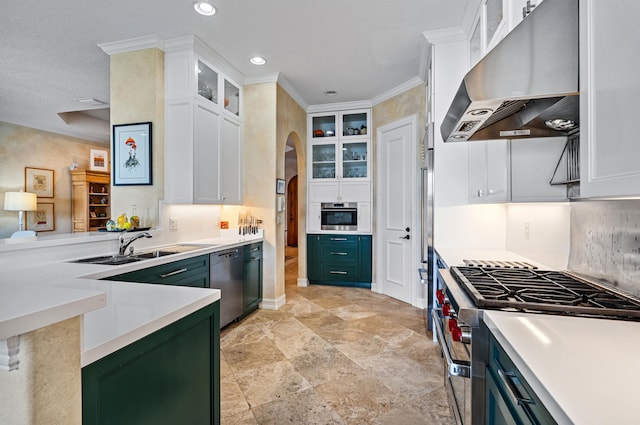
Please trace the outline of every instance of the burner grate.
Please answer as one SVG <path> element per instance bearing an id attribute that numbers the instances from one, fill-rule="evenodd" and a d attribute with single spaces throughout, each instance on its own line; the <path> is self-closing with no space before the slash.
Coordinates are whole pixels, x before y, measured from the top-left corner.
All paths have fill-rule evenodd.
<path id="1" fill-rule="evenodd" d="M 633 318 L 640 321 L 640 301 L 630 296 L 626 296 L 603 286 L 580 279 L 561 271 L 546 271 L 534 269 L 513 269 L 478 267 L 451 267 L 452 275 L 469 295 L 478 307 L 505 309 L 506 308 L 527 311 L 546 311 L 564 314 L 583 315 L 617 318 Z"/>

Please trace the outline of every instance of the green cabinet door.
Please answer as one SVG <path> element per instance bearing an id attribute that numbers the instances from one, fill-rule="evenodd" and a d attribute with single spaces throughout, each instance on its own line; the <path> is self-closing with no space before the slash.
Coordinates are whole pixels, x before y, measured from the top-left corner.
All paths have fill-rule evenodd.
<path id="1" fill-rule="evenodd" d="M 510 358 L 495 338 L 491 335 L 489 343 L 490 360 L 486 370 L 486 419 L 488 424 L 542 424 L 549 425 L 556 424 L 556 422 Z"/>
<path id="2" fill-rule="evenodd" d="M 109 355 L 82 368 L 82 409 L 83 425 L 150 425 L 167 424 L 220 425 L 220 390 L 219 301 L 215 302 Z"/>
<path id="3" fill-rule="evenodd" d="M 243 286 L 243 317 L 256 310 L 262 300 L 262 283 L 263 279 L 262 270 L 263 261 L 262 248 L 262 242 L 246 245 L 244 248 Z"/>
<path id="4" fill-rule="evenodd" d="M 209 255 L 203 255 L 148 268 L 105 278 L 105 280 L 125 281 L 143 283 L 153 283 L 182 286 L 199 287 L 209 287 Z"/>
<path id="5" fill-rule="evenodd" d="M 371 235 L 320 234 L 307 234 L 307 270 L 309 282 L 313 284 L 321 284 L 364 287 L 371 287 L 372 275 L 372 261 L 371 257 L 372 249 L 371 245 L 372 241 Z"/>

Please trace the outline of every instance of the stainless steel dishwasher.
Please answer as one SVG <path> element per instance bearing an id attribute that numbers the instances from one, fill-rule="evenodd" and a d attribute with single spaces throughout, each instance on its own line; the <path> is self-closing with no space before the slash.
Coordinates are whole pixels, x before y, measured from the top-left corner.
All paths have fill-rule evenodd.
<path id="1" fill-rule="evenodd" d="M 243 311 L 243 260 L 242 251 L 239 247 L 213 253 L 210 255 L 210 288 L 221 289 L 220 312 L 220 327 L 222 328 L 242 315 Z"/>

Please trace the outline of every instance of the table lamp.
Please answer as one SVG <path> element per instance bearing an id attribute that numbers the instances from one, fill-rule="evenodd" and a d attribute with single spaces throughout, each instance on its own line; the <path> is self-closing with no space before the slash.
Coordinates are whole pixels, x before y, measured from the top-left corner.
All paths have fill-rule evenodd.
<path id="1" fill-rule="evenodd" d="M 6 192 L 5 195 L 4 206 L 4 210 L 11 211 L 19 211 L 19 231 L 24 231 L 24 222 L 23 215 L 24 211 L 37 211 L 37 196 L 35 193 L 23 192 Z"/>

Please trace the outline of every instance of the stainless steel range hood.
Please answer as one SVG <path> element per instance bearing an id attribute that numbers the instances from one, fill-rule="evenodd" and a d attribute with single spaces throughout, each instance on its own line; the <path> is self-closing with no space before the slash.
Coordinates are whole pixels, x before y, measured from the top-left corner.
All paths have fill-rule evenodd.
<path id="1" fill-rule="evenodd" d="M 579 54 L 578 0 L 544 0 L 466 75 L 440 128 L 444 142 L 483 140 L 510 138 L 562 136 L 576 131 L 579 123 Z M 560 129 L 552 129 L 553 124 Z"/>

